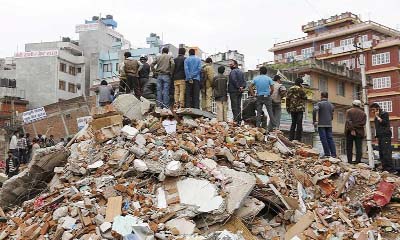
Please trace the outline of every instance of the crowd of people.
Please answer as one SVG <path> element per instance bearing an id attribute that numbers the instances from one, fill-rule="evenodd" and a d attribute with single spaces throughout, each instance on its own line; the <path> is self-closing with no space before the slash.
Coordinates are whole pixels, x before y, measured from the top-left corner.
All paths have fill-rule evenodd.
<path id="1" fill-rule="evenodd" d="M 228 94 L 230 101 L 233 119 L 238 125 L 243 120 L 258 127 L 264 128 L 269 132 L 280 128 L 282 99 L 286 97 L 286 109 L 290 116 L 292 121 L 289 133 L 289 140 L 302 142 L 303 130 L 303 118 L 306 108 L 307 94 L 303 86 L 303 78 L 297 78 L 293 86 L 288 89 L 282 84 L 280 75 L 275 75 L 272 79 L 267 75 L 267 67 L 259 67 L 260 75 L 254 78 L 247 89 L 244 73 L 239 69 L 237 61 L 229 60 L 230 74 L 225 74 L 225 66 L 219 66 L 215 75 L 212 58 L 206 58 L 203 65 L 201 58 L 196 56 L 194 49 L 190 49 L 186 58 L 186 48 L 179 48 L 177 57 L 170 56 L 168 48 L 163 48 L 162 53 L 149 66 L 147 57 L 142 56 L 139 61 L 134 59 L 129 51 L 124 54 L 125 59 L 120 66 L 120 93 L 133 93 L 138 99 L 142 96 L 149 99 L 155 99 L 158 109 L 169 109 L 173 107 L 197 108 L 206 111 L 211 111 L 212 99 L 216 101 L 216 112 L 218 121 L 227 121 L 228 103 Z M 361 101 L 355 100 L 346 114 L 345 130 L 348 162 L 353 163 L 360 163 L 362 154 L 362 140 L 365 136 L 364 129 L 366 122 L 366 116 L 361 107 Z M 333 104 L 328 101 L 328 92 L 321 92 L 321 101 L 315 104 L 313 111 L 313 120 L 320 137 L 325 157 L 337 157 L 336 149 L 332 134 L 332 124 L 334 108 Z M 371 108 L 375 118 L 376 137 L 378 138 L 379 152 L 385 170 L 392 170 L 391 159 L 391 135 L 388 114 L 381 109 L 378 104 L 372 104 Z M 105 105 L 111 103 L 114 97 L 114 90 L 104 80 L 98 91 L 100 105 Z M 242 110 L 242 97 L 246 88 L 251 96 L 244 101 Z M 353 143 L 355 143 L 356 158 L 353 162 Z M 264 114 L 263 107 L 267 109 L 268 117 Z M 153 78 L 149 77 L 152 72 Z"/>
<path id="2" fill-rule="evenodd" d="M 28 164 L 32 158 L 36 150 L 43 148 L 54 146 L 57 144 L 65 144 L 64 138 L 61 138 L 59 142 L 55 140 L 53 135 L 50 135 L 47 139 L 47 137 L 40 134 L 35 138 L 31 138 L 29 133 L 24 134 L 19 132 L 20 131 L 15 131 L 10 139 L 8 155 L 6 161 L 6 174 L 9 178 L 19 173 L 19 169 L 22 164 Z"/>

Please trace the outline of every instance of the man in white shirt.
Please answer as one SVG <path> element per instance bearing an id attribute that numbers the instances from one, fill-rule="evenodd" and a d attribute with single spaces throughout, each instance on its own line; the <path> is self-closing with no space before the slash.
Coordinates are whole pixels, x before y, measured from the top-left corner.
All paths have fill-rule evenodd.
<path id="1" fill-rule="evenodd" d="M 13 154 L 16 157 L 18 157 L 18 151 L 17 144 L 18 140 L 17 135 L 18 135 L 18 131 L 15 131 L 12 137 L 11 138 L 9 145 L 9 149 Z"/>

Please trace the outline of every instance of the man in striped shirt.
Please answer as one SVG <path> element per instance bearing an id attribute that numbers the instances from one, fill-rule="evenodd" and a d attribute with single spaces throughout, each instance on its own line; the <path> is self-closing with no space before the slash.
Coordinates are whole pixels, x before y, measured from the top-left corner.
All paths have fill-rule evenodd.
<path id="1" fill-rule="evenodd" d="M 19 160 L 19 162 L 25 164 L 27 163 L 27 142 L 25 137 L 23 133 L 22 132 L 19 136 L 19 139 L 17 141 L 17 147 L 19 155 L 18 154 Z"/>

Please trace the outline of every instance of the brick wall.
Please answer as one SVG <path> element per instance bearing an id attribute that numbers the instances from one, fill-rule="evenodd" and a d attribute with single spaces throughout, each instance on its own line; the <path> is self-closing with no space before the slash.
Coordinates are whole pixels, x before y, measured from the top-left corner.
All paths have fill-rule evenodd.
<path id="1" fill-rule="evenodd" d="M 57 103 L 45 106 L 46 113 L 48 117 L 45 119 L 32 123 L 23 125 L 23 128 L 26 133 L 30 133 L 31 136 L 37 136 L 37 134 L 40 134 L 48 136 L 53 135 L 57 141 L 61 138 L 65 138 L 74 135 L 78 130 L 76 118 L 82 117 L 90 115 L 90 109 L 94 106 L 96 101 L 95 96 L 90 97 L 86 99 L 86 100 L 82 97 L 75 98 L 68 100 L 61 101 Z"/>

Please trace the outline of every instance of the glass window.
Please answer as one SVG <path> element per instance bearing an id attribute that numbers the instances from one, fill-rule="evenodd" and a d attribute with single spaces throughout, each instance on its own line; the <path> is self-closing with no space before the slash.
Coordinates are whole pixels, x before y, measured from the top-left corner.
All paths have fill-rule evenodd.
<path id="1" fill-rule="evenodd" d="M 347 38 L 349 39 L 344 39 L 340 41 L 340 46 L 344 46 L 353 45 L 354 43 L 354 38 Z"/>
<path id="2" fill-rule="evenodd" d="M 66 82 L 61 80 L 59 80 L 59 90 L 61 90 L 65 91 L 66 89 Z"/>
<path id="3" fill-rule="evenodd" d="M 64 72 L 66 72 L 67 71 L 67 67 L 65 63 L 60 63 L 60 66 L 59 71 Z"/>
<path id="4" fill-rule="evenodd" d="M 338 81 L 337 84 L 337 95 L 342 96 L 344 97 L 345 95 L 345 82 L 341 81 Z"/>
<path id="5" fill-rule="evenodd" d="M 343 124 L 345 123 L 345 115 L 343 111 L 339 111 L 337 112 L 338 118 L 338 123 Z"/>
<path id="6" fill-rule="evenodd" d="M 392 77 L 389 76 L 385 77 L 373 78 L 373 89 L 377 89 L 390 88 L 391 86 L 391 78 Z"/>
<path id="7" fill-rule="evenodd" d="M 74 84 L 70 83 L 68 85 L 68 92 L 75 93 L 76 93 L 76 86 Z"/>
<path id="8" fill-rule="evenodd" d="M 386 64 L 390 63 L 390 52 L 384 52 L 386 53 L 381 53 L 372 55 L 372 64 L 373 66 L 378 65 Z"/>
<path id="9" fill-rule="evenodd" d="M 392 112 L 392 101 L 382 101 L 378 102 L 375 103 L 378 103 L 383 110 L 387 112 Z"/>
<path id="10" fill-rule="evenodd" d="M 326 76 L 322 76 L 322 74 L 319 79 L 319 85 L 318 87 L 319 91 L 323 92 L 327 92 L 328 90 L 328 81 Z"/>

